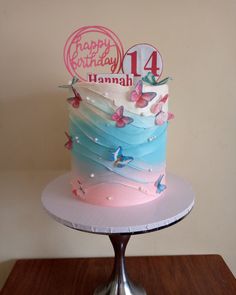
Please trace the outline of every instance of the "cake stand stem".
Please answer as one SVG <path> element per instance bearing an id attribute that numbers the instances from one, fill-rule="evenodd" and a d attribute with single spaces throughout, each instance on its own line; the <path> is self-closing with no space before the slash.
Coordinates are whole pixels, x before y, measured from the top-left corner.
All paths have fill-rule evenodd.
<path id="1" fill-rule="evenodd" d="M 113 270 L 111 277 L 110 282 L 104 286 L 100 287 L 96 289 L 94 295 L 146 295 L 145 291 L 142 287 L 134 285 L 129 279 L 127 275 L 125 263 L 125 250 L 131 235 L 129 234 L 113 234 L 108 236 L 109 237 L 113 246 L 115 254 Z"/>

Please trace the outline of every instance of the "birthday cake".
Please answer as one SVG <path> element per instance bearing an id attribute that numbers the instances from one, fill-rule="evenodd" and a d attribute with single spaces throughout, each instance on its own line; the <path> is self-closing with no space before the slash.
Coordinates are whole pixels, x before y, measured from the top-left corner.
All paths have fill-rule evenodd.
<path id="1" fill-rule="evenodd" d="M 67 138 L 65 147 L 71 151 L 72 164 L 71 177 L 71 190 L 74 198 L 96 205 L 118 207 L 139 205 L 154 200 L 164 194 L 168 188 L 168 182 L 166 178 L 166 146 L 168 121 L 173 118 L 173 114 L 168 112 L 168 88 L 167 84 L 168 78 L 158 82 L 153 72 L 148 72 L 146 75 L 133 81 L 130 74 L 114 75 L 103 75 L 89 74 L 87 79 L 83 81 L 75 76 L 68 86 L 70 93 L 68 100 L 69 112 L 69 130 L 66 134 Z"/>

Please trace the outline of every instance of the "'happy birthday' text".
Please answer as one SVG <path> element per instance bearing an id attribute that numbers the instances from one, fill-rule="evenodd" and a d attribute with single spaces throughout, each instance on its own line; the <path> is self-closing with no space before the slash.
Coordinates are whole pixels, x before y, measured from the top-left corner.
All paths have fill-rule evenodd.
<path id="1" fill-rule="evenodd" d="M 72 65 L 75 71 L 78 68 L 86 68 L 110 66 L 110 69 L 112 73 L 114 71 L 117 64 L 117 59 L 116 57 L 108 56 L 111 51 L 111 50 L 115 45 L 111 44 L 111 40 L 106 38 L 102 39 L 104 40 L 99 39 L 96 41 L 85 42 L 81 42 L 81 37 L 77 38 L 74 43 L 75 45 L 75 49 L 72 55 L 71 60 Z"/>

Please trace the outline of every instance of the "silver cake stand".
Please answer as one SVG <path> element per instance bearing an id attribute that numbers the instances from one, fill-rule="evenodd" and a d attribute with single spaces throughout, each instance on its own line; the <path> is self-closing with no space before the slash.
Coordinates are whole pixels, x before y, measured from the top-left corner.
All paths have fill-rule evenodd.
<path id="1" fill-rule="evenodd" d="M 155 200 L 142 205 L 121 208 L 103 207 L 93 205 L 73 199 L 71 195 L 70 180 L 69 174 L 65 174 L 50 182 L 44 190 L 42 196 L 42 203 L 47 212 L 57 221 L 73 229 L 92 233 L 108 235 L 113 246 L 115 254 L 113 271 L 109 282 L 104 286 L 99 287 L 95 290 L 94 295 L 146 295 L 145 290 L 140 286 L 134 285 L 129 279 L 126 271 L 125 262 L 125 250 L 131 235 L 146 233 L 151 231 L 163 229 L 176 223 L 183 219 L 192 210 L 194 203 L 194 194 L 189 184 L 180 178 L 170 174 L 167 175 L 168 189 L 164 195 Z"/>

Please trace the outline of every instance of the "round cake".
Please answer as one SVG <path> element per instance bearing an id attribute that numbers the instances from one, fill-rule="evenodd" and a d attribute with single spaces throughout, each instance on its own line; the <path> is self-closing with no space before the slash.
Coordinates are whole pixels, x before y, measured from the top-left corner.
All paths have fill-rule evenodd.
<path id="1" fill-rule="evenodd" d="M 69 131 L 66 135 L 67 139 L 65 146 L 71 151 L 72 157 L 71 183 L 73 196 L 78 199 L 95 205 L 119 207 L 137 205 L 152 201 L 164 194 L 167 188 L 166 179 L 166 144 L 168 120 L 174 116 L 168 112 L 168 86 L 164 83 L 153 85 L 140 80 L 133 86 L 125 86 L 115 83 L 80 82 L 74 78 L 69 88 L 72 96 L 68 99 L 69 105 Z"/>

